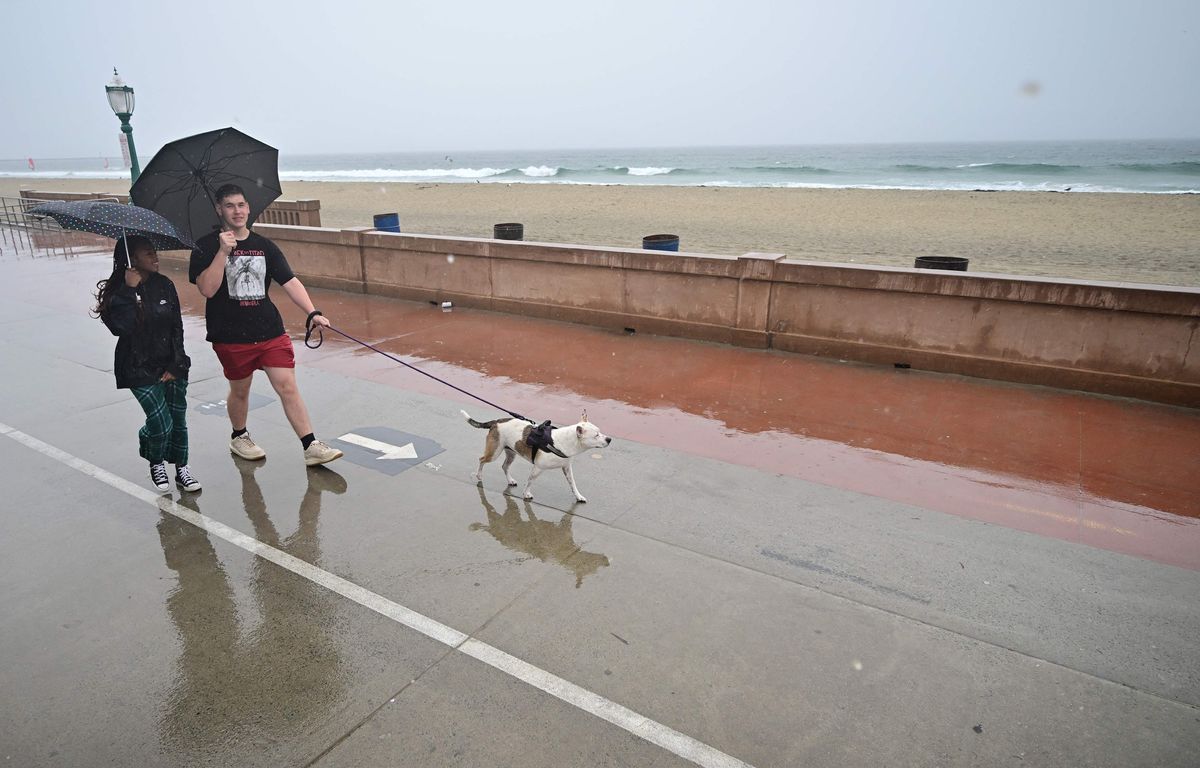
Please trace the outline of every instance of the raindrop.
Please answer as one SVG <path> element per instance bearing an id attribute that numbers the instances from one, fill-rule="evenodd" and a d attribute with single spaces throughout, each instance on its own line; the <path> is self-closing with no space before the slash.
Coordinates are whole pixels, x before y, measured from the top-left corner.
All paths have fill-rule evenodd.
<path id="1" fill-rule="evenodd" d="M 852 666 L 855 671 L 862 671 L 863 667 L 862 662 L 856 659 L 852 662 Z"/>

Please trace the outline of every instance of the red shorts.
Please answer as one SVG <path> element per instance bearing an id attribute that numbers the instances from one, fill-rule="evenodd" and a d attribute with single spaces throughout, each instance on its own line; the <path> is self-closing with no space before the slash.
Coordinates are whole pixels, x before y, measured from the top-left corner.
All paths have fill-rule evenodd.
<path id="1" fill-rule="evenodd" d="M 278 337 L 261 342 L 249 343 L 213 343 L 213 348 L 223 367 L 225 377 L 231 381 L 241 380 L 264 368 L 295 368 L 294 352 L 292 342 L 288 335 L 284 334 Z"/>

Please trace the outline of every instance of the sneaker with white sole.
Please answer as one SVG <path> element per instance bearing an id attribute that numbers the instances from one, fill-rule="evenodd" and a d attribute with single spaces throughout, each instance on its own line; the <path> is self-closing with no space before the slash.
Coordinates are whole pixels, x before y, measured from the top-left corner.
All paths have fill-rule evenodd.
<path id="1" fill-rule="evenodd" d="M 189 465 L 177 465 L 176 468 L 175 482 L 180 489 L 187 492 L 195 492 L 200 491 L 202 486 L 191 473 Z"/>
<path id="2" fill-rule="evenodd" d="M 327 463 L 342 457 L 344 455 L 342 451 L 332 447 L 318 440 L 314 440 L 304 452 L 304 458 L 306 466 L 313 466 Z"/>
<path id="3" fill-rule="evenodd" d="M 230 445 L 231 453 L 247 460 L 256 460 L 265 458 L 266 454 L 264 450 L 255 444 L 248 432 L 240 435 L 232 439 Z"/>
<path id="4" fill-rule="evenodd" d="M 170 490 L 169 476 L 164 462 L 150 464 L 150 476 L 153 483 L 159 491 L 165 492 Z"/>

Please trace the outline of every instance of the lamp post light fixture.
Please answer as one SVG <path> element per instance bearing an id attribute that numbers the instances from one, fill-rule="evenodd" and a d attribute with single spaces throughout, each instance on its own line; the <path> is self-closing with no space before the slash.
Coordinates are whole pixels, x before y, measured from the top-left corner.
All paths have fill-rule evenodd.
<path id="1" fill-rule="evenodd" d="M 125 85 L 114 66 L 114 75 L 112 83 L 106 86 L 106 94 L 110 105 L 114 113 L 121 122 L 121 131 L 125 134 L 130 156 L 131 170 L 131 183 L 136 182 L 140 173 L 140 169 L 136 153 L 130 121 L 134 109 L 135 101 L 133 88 Z"/>

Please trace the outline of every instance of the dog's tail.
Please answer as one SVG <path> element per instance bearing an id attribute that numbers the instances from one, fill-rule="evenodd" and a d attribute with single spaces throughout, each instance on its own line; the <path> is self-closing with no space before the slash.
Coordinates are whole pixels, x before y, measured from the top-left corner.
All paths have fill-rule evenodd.
<path id="1" fill-rule="evenodd" d="M 473 427 L 481 429 L 489 429 L 498 424 L 510 420 L 506 418 L 494 420 L 486 422 L 481 422 L 474 420 L 465 410 L 460 410 L 460 412 L 470 425 Z"/>

